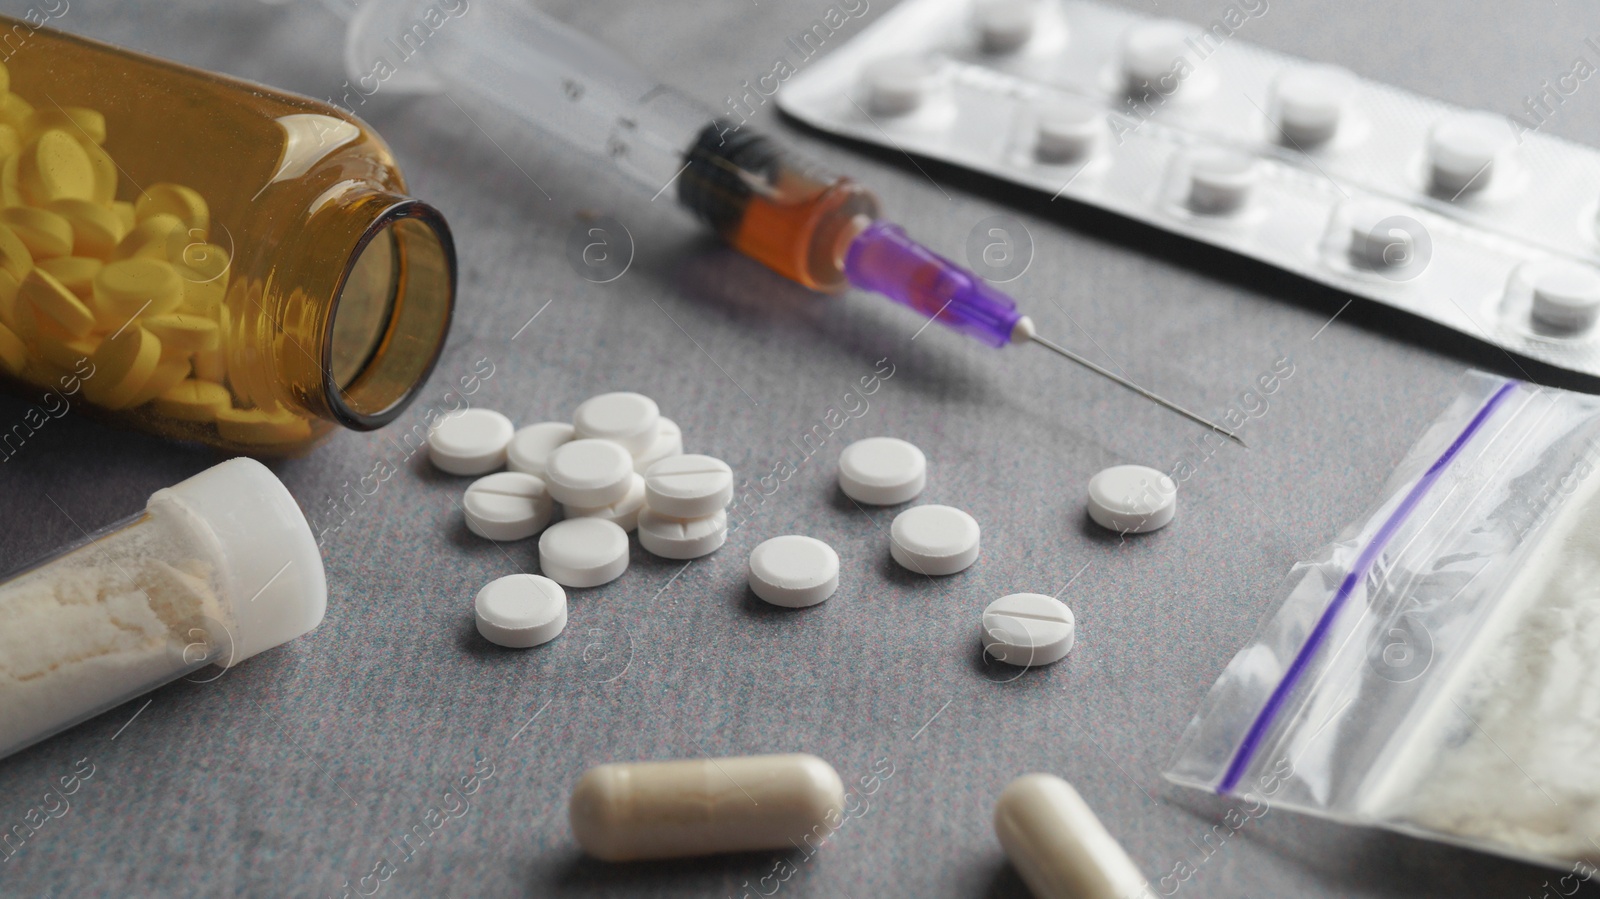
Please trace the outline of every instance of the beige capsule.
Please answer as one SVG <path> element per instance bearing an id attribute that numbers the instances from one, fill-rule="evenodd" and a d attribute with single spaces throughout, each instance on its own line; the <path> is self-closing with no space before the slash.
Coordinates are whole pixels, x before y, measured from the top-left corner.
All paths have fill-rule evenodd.
<path id="1" fill-rule="evenodd" d="M 1009 783 L 995 806 L 994 826 L 999 842 L 1036 899 L 1154 899 L 1154 892 L 1129 857 L 1074 788 L 1062 778 L 1046 774 L 1027 774 Z"/>
<path id="2" fill-rule="evenodd" d="M 790 849 L 826 838 L 840 824 L 845 795 L 841 779 L 828 763 L 810 754 L 773 755 L 611 764 L 589 768 L 574 787 L 568 813 L 577 842 L 592 856 L 609 862 L 686 857 L 745 851 Z"/>

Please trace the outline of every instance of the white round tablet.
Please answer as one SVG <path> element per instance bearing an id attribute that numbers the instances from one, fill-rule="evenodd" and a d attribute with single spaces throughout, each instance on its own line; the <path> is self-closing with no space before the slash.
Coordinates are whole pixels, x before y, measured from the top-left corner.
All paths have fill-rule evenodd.
<path id="1" fill-rule="evenodd" d="M 840 564 L 838 554 L 826 543 L 810 537 L 798 535 L 786 535 L 769 539 L 758 545 L 750 554 L 748 568 L 748 583 L 753 592 L 760 598 L 774 605 L 792 608 L 808 607 L 826 601 L 838 588 Z"/>
<path id="2" fill-rule="evenodd" d="M 980 529 L 978 523 L 966 512 L 945 505 L 922 505 L 901 512 L 893 521 L 891 527 L 891 557 L 908 570 L 928 575 L 950 575 L 964 570 L 978 559 L 980 548 Z"/>
<path id="3" fill-rule="evenodd" d="M 1035 153 L 1040 161 L 1051 163 L 1069 162 L 1090 155 L 1107 129 L 1104 112 L 1085 102 L 1063 99 L 1041 104 L 1035 111 L 1037 115 Z"/>
<path id="4" fill-rule="evenodd" d="M 1493 178 L 1496 161 L 1515 144 L 1515 137 L 1504 119 L 1484 113 L 1464 113 L 1447 116 L 1434 125 L 1427 138 L 1433 190 L 1453 197 L 1462 193 L 1479 191 L 1487 187 Z"/>
<path id="5" fill-rule="evenodd" d="M 1354 262 L 1378 270 L 1403 268 L 1418 261 L 1420 251 L 1415 238 L 1424 232 L 1408 207 L 1386 201 L 1357 201 L 1349 205 L 1347 216 L 1350 240 L 1349 253 Z"/>
<path id="6" fill-rule="evenodd" d="M 644 478 L 635 472 L 632 477 L 627 495 L 617 502 L 607 506 L 589 508 L 585 507 L 566 506 L 567 517 L 599 518 L 616 524 L 626 531 L 634 531 L 637 527 L 638 517 L 645 504 L 646 494 Z"/>
<path id="7" fill-rule="evenodd" d="M 567 598 L 561 586 L 547 577 L 528 574 L 516 574 L 499 578 L 484 586 L 476 595 L 474 604 L 478 632 L 487 640 L 501 646 L 511 648 L 528 648 L 548 642 L 560 634 L 567 623 Z"/>
<path id="8" fill-rule="evenodd" d="M 732 499 L 733 477 L 731 468 L 722 460 L 699 454 L 688 454 L 669 457 L 653 464 L 645 473 L 646 491 L 646 505 L 660 515 L 684 519 L 707 517 L 725 508 Z"/>
<path id="9" fill-rule="evenodd" d="M 428 435 L 429 458 L 436 467 L 451 474 L 464 475 L 486 474 L 505 465 L 506 450 L 514 431 L 512 423 L 505 415 L 486 409 L 468 408 L 443 417 L 433 426 Z"/>
<path id="10" fill-rule="evenodd" d="M 1535 322 L 1555 331 L 1571 333 L 1586 330 L 1593 325 L 1600 310 L 1600 273 L 1591 267 L 1561 260 L 1541 261 L 1533 270 L 1533 283 L 1531 315 Z"/>
<path id="11" fill-rule="evenodd" d="M 1346 70 L 1334 66 L 1308 65 L 1291 69 L 1282 74 L 1273 84 L 1273 105 L 1276 115 L 1276 124 L 1285 143 L 1302 150 L 1309 150 L 1326 143 L 1334 137 L 1340 124 L 1346 101 L 1356 86 L 1356 78 Z"/>
<path id="12" fill-rule="evenodd" d="M 478 479 L 467 488 L 462 504 L 466 524 L 472 532 L 488 539 L 498 541 L 520 540 L 533 536 L 547 525 L 553 512 L 553 504 L 543 480 L 533 475 L 517 472 L 499 472 Z"/>
<path id="13" fill-rule="evenodd" d="M 901 439 L 889 437 L 873 437 L 853 442 L 842 451 L 838 465 L 839 488 L 851 499 L 871 505 L 895 505 L 909 501 L 921 493 L 926 483 L 926 457 L 918 447 Z"/>
<path id="14" fill-rule="evenodd" d="M 1121 48 L 1121 62 L 1127 93 L 1136 97 L 1151 93 L 1173 94 L 1182 83 L 1180 61 L 1186 59 L 1188 40 L 1196 31 L 1195 27 L 1185 22 L 1172 19 L 1160 19 L 1142 23 L 1133 27 L 1124 35 Z"/>
<path id="15" fill-rule="evenodd" d="M 1258 168 L 1255 160 L 1243 154 L 1217 149 L 1203 149 L 1192 152 L 1188 158 L 1190 183 L 1187 204 L 1190 209 L 1200 214 L 1215 215 L 1235 212 L 1246 204 L 1258 176 Z"/>
<path id="16" fill-rule="evenodd" d="M 1069 653 L 1075 642 L 1075 616 L 1065 604 L 1050 596 L 1032 593 L 1018 593 L 1005 596 L 991 603 L 983 613 L 981 623 L 981 639 L 984 650 L 998 661 L 1025 667 L 1050 664 L 1059 661 Z"/>
<path id="17" fill-rule="evenodd" d="M 683 520 L 662 515 L 647 506 L 638 516 L 638 535 L 641 546 L 656 556 L 670 559 L 687 560 L 705 556 L 719 548 L 725 543 L 727 535 L 727 515 L 723 510 L 705 518 Z"/>
<path id="18" fill-rule="evenodd" d="M 1155 469 L 1137 465 L 1121 465 L 1104 469 L 1091 478 L 1088 488 L 1088 513 L 1097 524 L 1118 533 L 1143 533 L 1159 529 L 1172 521 L 1177 507 L 1177 485 L 1171 478 Z"/>
<path id="19" fill-rule="evenodd" d="M 1039 3 L 1034 0 L 977 0 L 973 8 L 974 21 L 982 48 L 985 52 L 999 54 L 1015 52 L 1028 42 L 1034 33 L 1040 11 Z"/>
<path id="20" fill-rule="evenodd" d="M 617 524 L 598 518 L 570 518 L 557 523 L 546 530 L 539 539 L 539 560 L 541 571 L 548 577 L 565 586 L 577 588 L 598 586 L 616 579 L 626 571 L 629 561 L 628 534 Z"/>
<path id="21" fill-rule="evenodd" d="M 547 459 L 545 480 L 552 497 L 561 503 L 582 508 L 603 507 L 623 500 L 628 492 L 634 473 L 632 456 L 619 444 L 603 439 L 577 439 L 556 448 Z"/>
<path id="22" fill-rule="evenodd" d="M 638 474 L 644 474 L 652 464 L 665 458 L 683 454 L 683 443 L 681 429 L 673 420 L 663 416 L 659 418 L 656 437 L 650 448 L 643 453 L 635 455 L 634 468 Z"/>
<path id="23" fill-rule="evenodd" d="M 920 107 L 934 88 L 936 71 L 930 60 L 916 56 L 892 56 L 869 63 L 863 70 L 861 76 L 867 95 L 867 105 L 870 112 L 876 115 L 894 117 L 908 114 Z"/>
<path id="24" fill-rule="evenodd" d="M 648 451 L 656 437 L 659 410 L 655 401 L 641 394 L 630 392 L 613 392 L 592 397 L 579 405 L 574 414 L 575 436 L 579 439 L 603 439 L 619 443 L 633 455 Z"/>
<path id="25" fill-rule="evenodd" d="M 557 448 L 572 440 L 574 436 L 574 426 L 564 422 L 540 422 L 516 430 L 507 448 L 507 468 L 544 478 L 549 455 Z"/>

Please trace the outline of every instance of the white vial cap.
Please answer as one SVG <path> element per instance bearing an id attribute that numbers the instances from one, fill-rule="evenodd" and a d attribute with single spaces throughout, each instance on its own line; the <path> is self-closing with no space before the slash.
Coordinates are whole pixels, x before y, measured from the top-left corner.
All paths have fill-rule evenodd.
<path id="1" fill-rule="evenodd" d="M 921 106 L 933 89 L 936 73 L 933 64 L 925 58 L 916 56 L 893 56 L 874 61 L 863 68 L 862 79 L 867 93 L 868 109 L 872 114 L 892 117 L 907 115 Z"/>
<path id="2" fill-rule="evenodd" d="M 1088 156 L 1094 149 L 1107 128 L 1103 111 L 1088 103 L 1074 100 L 1059 100 L 1041 104 L 1036 110 L 1037 122 L 1035 153 L 1040 160 L 1046 162 L 1066 162 Z"/>
<path id="3" fill-rule="evenodd" d="M 1255 160 L 1243 154 L 1219 149 L 1202 149 L 1189 155 L 1189 189 L 1187 204 L 1192 211 L 1203 214 L 1216 215 L 1234 212 L 1245 205 L 1258 175 L 1258 167 Z"/>
<path id="4" fill-rule="evenodd" d="M 1600 273 L 1591 267 L 1562 260 L 1544 260 L 1534 269 L 1531 314 L 1536 323 L 1556 331 L 1577 332 L 1591 328 L 1600 312 Z"/>
<path id="5" fill-rule="evenodd" d="M 1302 150 L 1308 150 L 1326 143 L 1337 133 L 1343 114 L 1346 100 L 1356 83 L 1355 77 L 1345 69 L 1331 66 L 1312 65 L 1289 69 L 1277 79 L 1273 87 L 1273 105 L 1276 115 L 1276 124 L 1285 142 Z"/>
<path id="6" fill-rule="evenodd" d="M 1177 485 L 1170 477 L 1152 468 L 1135 465 L 1121 465 L 1104 469 L 1091 479 L 1088 486 L 1088 512 L 1094 521 L 1109 530 L 1119 533 L 1146 533 L 1163 527 L 1173 520 L 1177 505 Z"/>
<path id="7" fill-rule="evenodd" d="M 974 7 L 974 20 L 982 49 L 987 53 L 1002 54 L 1015 52 L 1027 43 L 1034 35 L 1040 12 L 1040 4 L 1034 0 L 976 0 Z"/>
<path id="8" fill-rule="evenodd" d="M 276 476 L 260 462 L 244 457 L 228 460 L 150 496 L 149 505 L 169 504 L 191 515 L 193 523 L 211 534 L 222 563 L 219 576 L 222 602 L 230 616 L 232 655 L 221 664 L 230 666 L 310 632 L 321 623 L 326 609 L 327 589 L 322 560 L 312 531 L 297 503 Z"/>
<path id="9" fill-rule="evenodd" d="M 1124 34 L 1121 50 L 1122 69 L 1127 91 L 1130 95 L 1139 96 L 1149 93 L 1172 94 L 1178 87 L 1177 71 L 1180 59 L 1184 59 L 1189 48 L 1187 41 L 1194 33 L 1194 26 L 1175 19 L 1161 19 L 1139 24 Z"/>
<path id="10" fill-rule="evenodd" d="M 1514 144 L 1514 135 L 1504 120 L 1482 113 L 1466 113 L 1448 116 L 1435 124 L 1429 134 L 1428 147 L 1433 190 L 1453 197 L 1462 193 L 1482 190 L 1491 183 L 1497 161 Z"/>

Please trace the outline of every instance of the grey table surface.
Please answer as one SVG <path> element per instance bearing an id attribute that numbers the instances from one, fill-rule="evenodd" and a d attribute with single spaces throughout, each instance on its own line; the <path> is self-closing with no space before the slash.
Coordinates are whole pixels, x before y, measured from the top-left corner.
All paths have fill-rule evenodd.
<path id="1" fill-rule="evenodd" d="M 670 209 L 560 148 L 492 141 L 448 101 L 380 95 L 359 111 L 392 143 L 415 189 L 450 217 L 461 249 L 461 312 L 434 380 L 398 427 L 410 427 L 479 363 L 493 368 L 471 400 L 523 422 L 566 418 L 580 399 L 608 389 L 644 389 L 683 427 L 689 448 L 721 457 L 752 479 L 789 460 L 798 468 L 717 554 L 685 566 L 635 552 L 621 581 L 574 594 L 567 633 L 537 651 L 501 652 L 475 635 L 470 597 L 488 579 L 536 566 L 534 544 L 491 545 L 467 534 L 456 506 L 464 483 L 413 457 L 371 497 L 339 508 L 360 478 L 397 453 L 389 432 L 339 434 L 307 457 L 273 465 L 326 538 L 329 611 L 319 630 L 207 683 L 177 683 L 0 763 L 0 829 L 18 823 L 51 781 L 85 759 L 95 774 L 0 872 L 0 896 L 153 895 L 341 896 L 347 888 L 397 896 L 745 896 L 1023 897 L 989 825 L 994 799 L 1013 776 L 1043 770 L 1070 778 L 1151 878 L 1189 862 L 1193 876 L 1165 883 L 1193 897 L 1542 895 L 1552 872 L 1445 846 L 1276 811 L 1207 853 L 1203 842 L 1229 803 L 1168 784 L 1159 775 L 1204 692 L 1272 605 L 1282 575 L 1360 511 L 1469 365 L 1510 370 L 1506 360 L 1369 307 L 1339 295 L 1081 208 L 1059 208 L 956 172 L 836 146 L 761 111 L 760 124 L 880 190 L 888 208 L 932 245 L 958 253 L 975 222 L 1004 211 L 1027 223 L 1037 255 L 1014 287 L 1046 332 L 1197 408 L 1219 414 L 1283 355 L 1295 372 L 1246 431 L 1252 449 L 1217 451 L 1184 486 L 1177 524 L 1124 545 L 1086 524 L 1080 499 L 1089 475 L 1114 462 L 1168 466 L 1192 451 L 1195 428 L 1040 351 L 991 352 L 941 330 L 864 295 L 819 300 L 716 244 Z M 600 762 L 806 750 L 831 761 L 848 783 L 890 769 L 858 813 L 814 858 L 764 853 L 669 864 L 605 865 L 584 858 L 566 825 L 566 795 L 582 769 Z M 1589 3 L 1275 3 L 1242 37 L 1468 106 L 1509 113 L 1592 50 L 1600 9 Z M 66 416 L 0 467 L 0 568 L 10 568 L 140 508 L 148 494 L 218 461 L 217 455 Z M 340 22 L 318 4 L 74 1 L 57 23 L 69 30 L 318 97 L 340 91 Z M 825 0 L 624 2 L 561 3 L 552 9 L 713 106 L 772 64 Z M 932 459 L 926 500 L 968 509 L 984 526 L 984 557 L 963 575 L 933 581 L 895 569 L 885 549 L 892 510 L 856 510 L 836 492 L 833 460 L 847 441 L 880 433 L 915 441 Z M 1068 661 L 1018 677 L 982 662 L 976 617 L 993 597 L 1022 590 L 1061 594 L 1079 616 L 1079 644 Z M 744 557 L 763 538 L 792 531 L 827 539 L 843 558 L 843 586 L 829 603 L 803 612 L 773 611 L 747 593 Z M 617 216 L 637 241 L 632 268 L 607 285 L 580 279 L 564 255 L 568 237 L 590 211 Z M 879 366 L 893 373 L 817 455 L 804 459 L 793 444 Z M 408 859 L 394 847 L 475 766 L 493 776 Z M 1585 86 L 1545 126 L 1552 133 L 1600 145 L 1599 87 Z M 1129 0 L 1134 9 L 1210 22 L 1226 3 Z M 20 419 L 27 401 L 4 397 L 0 421 Z M 797 868 L 786 881 L 763 880 L 786 858 Z"/>

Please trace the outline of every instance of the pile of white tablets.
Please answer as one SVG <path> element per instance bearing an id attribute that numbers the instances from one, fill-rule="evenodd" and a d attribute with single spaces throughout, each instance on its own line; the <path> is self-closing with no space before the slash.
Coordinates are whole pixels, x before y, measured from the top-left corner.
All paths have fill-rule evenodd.
<path id="1" fill-rule="evenodd" d="M 660 414 L 656 401 L 635 392 L 612 392 L 590 398 L 576 408 L 572 422 L 541 422 L 517 429 L 504 414 L 484 409 L 466 409 L 438 421 L 428 436 L 429 458 L 439 470 L 458 475 L 483 475 L 466 488 L 462 509 L 469 530 L 495 542 L 522 540 L 538 535 L 540 575 L 512 575 L 492 582 L 477 595 L 476 609 L 480 633 L 503 646 L 528 647 L 552 640 L 565 625 L 566 601 L 562 587 L 596 587 L 621 577 L 629 563 L 628 531 L 638 530 L 643 548 L 664 558 L 691 559 L 713 552 L 727 540 L 726 508 L 732 497 L 733 473 L 726 463 L 705 455 L 684 455 L 681 428 Z M 559 502 L 565 518 L 552 525 Z"/>
<path id="2" fill-rule="evenodd" d="M 442 420 L 429 435 L 430 459 L 450 473 L 484 475 L 468 487 L 462 506 L 469 530 L 493 541 L 522 540 L 539 534 L 539 574 L 501 577 L 479 592 L 475 603 L 480 633 L 502 646 L 532 647 L 558 636 L 566 620 L 565 588 L 597 587 L 619 578 L 629 566 L 628 531 L 637 530 L 642 548 L 665 559 L 690 560 L 710 554 L 725 544 L 735 477 L 729 465 L 711 456 L 683 453 L 682 431 L 642 394 L 621 392 L 598 395 L 579 405 L 571 423 L 544 422 L 517 429 L 500 413 L 472 408 Z M 1073 612 L 1053 596 L 1015 592 L 991 603 L 981 616 L 980 640 L 989 657 L 1026 668 L 1057 662 L 1070 652 L 1076 635 Z M 763 541 L 750 552 L 746 577 L 753 595 L 777 607 L 800 608 L 821 604 L 838 590 L 841 559 L 830 545 L 807 535 L 789 534 Z M 889 526 L 889 556 L 907 570 L 929 577 L 954 575 L 972 566 L 980 556 L 981 528 L 969 513 L 947 505 L 925 504 L 902 510 Z M 856 505 L 889 506 L 912 502 L 927 487 L 927 457 L 917 446 L 894 437 L 871 437 L 848 445 L 839 456 L 838 485 Z M 1155 469 L 1123 464 L 1103 470 L 1089 482 L 1087 507 L 1091 519 L 1120 534 L 1151 532 L 1172 521 L 1176 508 L 1176 484 Z M 565 508 L 565 519 L 550 526 L 558 502 Z"/>

